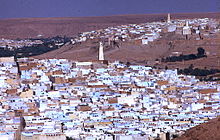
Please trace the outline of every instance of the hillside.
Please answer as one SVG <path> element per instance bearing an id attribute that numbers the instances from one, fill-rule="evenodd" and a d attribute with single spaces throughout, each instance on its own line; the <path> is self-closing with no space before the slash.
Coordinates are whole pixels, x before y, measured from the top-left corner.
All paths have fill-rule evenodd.
<path id="1" fill-rule="evenodd" d="M 196 34 L 192 34 L 188 40 L 186 40 L 184 35 L 179 34 L 170 32 L 165 32 L 161 33 L 161 37 L 152 42 L 147 45 L 143 45 L 134 41 L 126 41 L 120 42 L 120 46 L 106 46 L 104 50 L 105 59 L 114 61 L 117 60 L 127 63 L 128 62 L 138 64 L 143 64 L 153 66 L 160 68 L 177 69 L 175 68 L 183 69 L 187 68 L 192 65 L 194 68 L 205 69 L 219 69 L 220 63 L 220 38 L 220 33 L 211 33 L 212 31 L 203 29 L 202 37 L 204 39 L 195 40 L 199 36 Z M 93 40 L 89 39 L 79 44 L 68 44 L 57 50 L 55 50 L 39 56 L 35 56 L 35 58 L 62 58 L 80 61 L 97 60 L 98 58 L 98 50 L 99 44 L 97 39 Z M 161 60 L 168 57 L 172 56 L 176 53 L 180 53 L 182 55 L 196 54 L 199 47 L 205 49 L 207 57 L 185 61 L 169 62 L 159 62 L 154 60 Z M 160 17 L 159 15 L 156 15 L 152 18 L 139 18 L 142 16 L 136 16 L 137 21 L 134 23 L 142 22 L 162 20 L 166 20 L 166 15 Z M 171 15 L 173 19 L 178 19 L 178 17 L 186 19 L 196 17 L 201 17 L 201 15 L 191 14 L 187 17 L 186 15 L 182 14 Z M 127 20 L 129 21 L 129 19 L 124 20 L 122 19 L 126 16 L 121 16 L 122 18 L 113 23 L 120 23 Z M 207 17 L 213 15 L 213 19 L 214 18 L 220 19 L 214 14 L 203 15 Z M 117 16 L 110 18 L 108 22 Z M 134 15 L 129 17 L 134 19 Z M 172 47 L 170 47 L 170 43 L 172 43 Z M 102 21 L 107 22 L 107 19 Z M 101 18 L 100 16 L 96 18 Z"/>
<path id="2" fill-rule="evenodd" d="M 187 130 L 185 134 L 184 133 L 181 137 L 174 139 L 177 140 L 219 140 L 220 138 L 220 119 L 219 117 L 214 119 L 213 119 L 206 123 L 199 125 L 188 130 Z"/>
<path id="3" fill-rule="evenodd" d="M 155 66 L 162 68 L 167 67 L 171 69 L 176 68 L 184 68 L 189 67 L 192 63 L 196 67 L 200 68 L 218 69 L 220 65 L 219 55 L 220 57 L 220 45 L 219 34 L 211 38 L 207 38 L 198 41 L 194 40 L 190 40 L 178 39 L 177 37 L 173 44 L 174 48 L 169 48 L 169 42 L 172 40 L 165 37 L 163 37 L 153 42 L 148 45 L 139 45 L 131 43 L 124 43 L 119 47 L 112 47 L 104 49 L 105 59 L 115 61 L 113 60 L 118 60 L 123 62 L 138 63 Z M 96 60 L 98 59 L 98 42 L 86 42 L 79 45 L 66 45 L 61 48 L 47 53 L 39 56 L 35 56 L 35 58 L 41 58 L 39 59 L 48 58 L 64 58 L 68 59 L 81 61 Z M 185 54 L 197 53 L 197 47 L 201 47 L 205 49 L 207 53 L 207 57 L 198 59 L 181 62 L 167 62 L 155 63 L 155 60 L 170 56 L 174 52 L 181 52 Z"/>

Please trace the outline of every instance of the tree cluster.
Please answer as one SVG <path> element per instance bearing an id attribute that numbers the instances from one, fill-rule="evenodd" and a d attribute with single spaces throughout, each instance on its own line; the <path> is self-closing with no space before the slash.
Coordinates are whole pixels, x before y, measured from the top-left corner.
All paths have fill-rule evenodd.
<path id="1" fill-rule="evenodd" d="M 59 48 L 61 46 L 56 45 L 56 43 L 61 43 L 66 44 L 64 43 L 70 42 L 70 38 L 66 37 L 62 37 L 56 36 L 57 37 L 48 38 L 32 39 L 28 39 L 33 41 L 36 40 L 40 40 L 44 43 L 40 44 L 34 44 L 31 46 L 25 46 L 21 48 L 10 49 L 6 48 L 0 48 L 0 57 L 6 57 L 15 56 L 16 58 L 19 57 L 26 57 L 38 55 L 54 50 Z"/>
<path id="2" fill-rule="evenodd" d="M 192 75 L 197 76 L 207 76 L 212 75 L 218 73 L 220 73 L 220 70 L 216 69 L 205 69 L 193 68 L 193 65 L 191 65 L 187 68 L 183 69 L 178 69 L 178 74 Z"/>
<path id="3" fill-rule="evenodd" d="M 185 61 L 197 59 L 204 57 L 207 57 L 205 53 L 205 50 L 204 49 L 200 47 L 200 48 L 197 49 L 197 54 L 190 54 L 186 55 L 172 56 L 164 58 L 162 58 L 162 62 L 170 62 Z"/>

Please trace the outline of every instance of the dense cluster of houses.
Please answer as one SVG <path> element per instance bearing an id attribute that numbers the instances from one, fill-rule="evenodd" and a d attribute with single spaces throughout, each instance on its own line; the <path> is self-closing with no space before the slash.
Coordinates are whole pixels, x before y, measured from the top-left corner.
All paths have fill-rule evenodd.
<path id="1" fill-rule="evenodd" d="M 114 27 L 110 27 L 105 29 L 95 30 L 97 31 L 85 32 L 81 33 L 77 38 L 72 39 L 72 43 L 74 44 L 78 42 L 84 42 L 88 40 L 100 39 L 100 38 L 104 39 L 108 39 L 108 41 L 131 41 L 144 45 L 148 44 L 156 39 L 160 38 L 162 33 L 174 32 L 176 34 L 182 35 L 186 35 L 188 40 L 188 35 L 197 35 L 195 39 L 198 40 L 202 39 L 205 35 L 207 38 L 210 34 L 214 34 L 220 31 L 219 26 L 219 21 L 215 19 L 203 18 L 199 19 L 197 18 L 195 19 L 180 19 L 170 20 L 166 22 L 155 22 L 139 24 L 135 24 L 123 25 Z"/>
<path id="2" fill-rule="evenodd" d="M 64 59 L 47 59 L 41 60 L 26 58 L 18 59 L 17 65 L 12 58 L 4 59 L 0 59 L 0 95 L 0 139 L 12 139 L 18 137 L 24 140 L 37 139 L 43 140 L 46 139 L 61 140 L 67 137 L 76 139 L 95 140 L 99 139 L 104 140 L 127 140 L 156 139 L 166 140 L 175 137 L 190 128 L 205 122 L 220 115 L 220 84 L 215 82 L 201 82 L 192 76 L 178 75 L 176 70 L 170 70 L 154 69 L 150 67 L 138 65 L 126 65 L 119 62 L 96 61 L 90 62 L 77 62 Z"/>

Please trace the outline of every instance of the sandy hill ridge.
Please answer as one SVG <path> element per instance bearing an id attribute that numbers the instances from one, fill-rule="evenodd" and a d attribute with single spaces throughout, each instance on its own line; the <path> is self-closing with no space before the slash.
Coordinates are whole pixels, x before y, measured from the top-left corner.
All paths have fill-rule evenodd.
<path id="1" fill-rule="evenodd" d="M 175 139 L 176 140 L 220 140 L 220 117 L 213 119 L 206 123 L 199 125 L 188 130 L 180 137 Z"/>

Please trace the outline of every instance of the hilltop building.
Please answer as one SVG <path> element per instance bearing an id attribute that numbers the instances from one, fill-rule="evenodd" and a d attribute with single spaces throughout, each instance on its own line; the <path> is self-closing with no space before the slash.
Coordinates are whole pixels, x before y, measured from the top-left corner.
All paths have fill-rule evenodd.
<path id="1" fill-rule="evenodd" d="M 186 24 L 183 28 L 183 35 L 186 35 L 186 40 L 188 40 L 188 35 L 192 34 L 191 33 L 191 30 L 189 26 L 189 22 L 187 21 L 186 20 Z"/>

